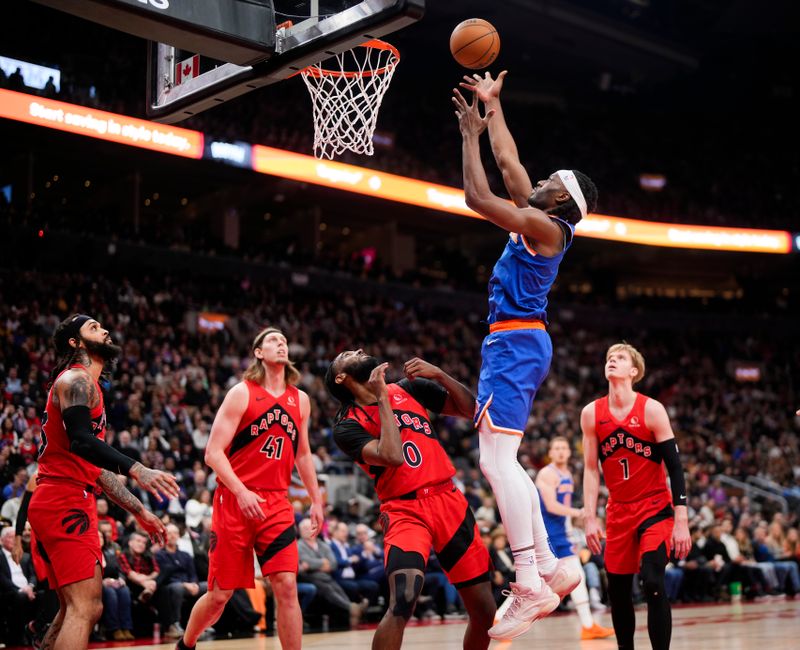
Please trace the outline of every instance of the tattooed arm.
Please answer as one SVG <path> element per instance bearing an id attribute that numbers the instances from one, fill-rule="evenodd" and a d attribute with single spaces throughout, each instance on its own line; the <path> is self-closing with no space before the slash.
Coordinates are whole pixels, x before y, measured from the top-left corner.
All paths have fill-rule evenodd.
<path id="1" fill-rule="evenodd" d="M 109 499 L 130 513 L 134 515 L 138 524 L 150 537 L 154 543 L 163 545 L 165 540 L 165 527 L 159 518 L 145 509 L 141 501 L 137 498 L 117 479 L 116 475 L 104 469 L 96 482 Z"/>
<path id="2" fill-rule="evenodd" d="M 91 410 L 100 403 L 100 394 L 92 377 L 86 371 L 75 368 L 65 373 L 56 385 L 56 398 L 61 411 L 67 435 L 70 441 L 70 451 L 96 466 L 116 474 L 124 474 L 132 477 L 145 489 L 161 499 L 161 492 L 175 499 L 179 494 L 179 489 L 173 476 L 160 471 L 150 469 L 126 456 L 95 436 L 92 429 Z"/>

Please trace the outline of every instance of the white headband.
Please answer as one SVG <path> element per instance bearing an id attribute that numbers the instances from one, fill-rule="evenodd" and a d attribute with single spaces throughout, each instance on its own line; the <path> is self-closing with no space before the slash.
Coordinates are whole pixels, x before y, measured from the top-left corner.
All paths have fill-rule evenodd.
<path id="1" fill-rule="evenodd" d="M 571 196 L 575 201 L 584 219 L 587 215 L 587 204 L 577 179 L 573 171 L 569 170 L 558 170 L 556 173 Z"/>

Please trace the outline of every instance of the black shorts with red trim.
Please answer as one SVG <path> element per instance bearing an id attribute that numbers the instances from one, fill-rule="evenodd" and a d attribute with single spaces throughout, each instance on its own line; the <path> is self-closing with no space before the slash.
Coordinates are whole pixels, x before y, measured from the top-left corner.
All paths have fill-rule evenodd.
<path id="1" fill-rule="evenodd" d="M 609 502 L 607 507 L 605 563 L 608 572 L 618 574 L 635 574 L 639 572 L 642 557 L 645 553 L 657 550 L 662 543 L 666 545 L 667 558 L 671 551 L 671 543 L 674 524 L 674 513 L 670 492 L 664 492 L 629 503 Z"/>
<path id="2" fill-rule="evenodd" d="M 261 505 L 265 518 L 261 520 L 250 519 L 241 512 L 234 494 L 220 484 L 215 494 L 212 517 L 212 527 L 209 551 L 209 572 L 208 579 L 209 589 L 215 583 L 222 589 L 253 589 L 255 576 L 253 555 L 254 551 L 263 575 L 267 576 L 280 572 L 297 573 L 299 559 L 296 538 L 294 511 L 285 491 L 253 491 L 265 500 Z"/>
<path id="3" fill-rule="evenodd" d="M 392 547 L 408 552 L 419 552 L 426 564 L 433 547 L 444 571 L 453 585 L 458 589 L 490 580 L 491 563 L 488 552 L 481 539 L 474 516 L 463 494 L 453 484 L 447 489 L 429 496 L 409 500 L 395 499 L 384 502 L 381 506 L 381 521 L 384 531 L 385 559 L 389 558 Z"/>

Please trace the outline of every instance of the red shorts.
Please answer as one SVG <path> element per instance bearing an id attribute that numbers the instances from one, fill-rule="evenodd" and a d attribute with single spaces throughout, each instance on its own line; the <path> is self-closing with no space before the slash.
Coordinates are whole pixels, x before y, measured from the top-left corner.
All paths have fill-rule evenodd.
<path id="1" fill-rule="evenodd" d="M 54 589 L 93 577 L 96 564 L 102 566 L 102 555 L 97 522 L 96 500 L 90 485 L 84 489 L 73 483 L 67 481 L 49 482 L 39 483 L 32 496 L 29 508 L 29 520 L 36 539 L 37 547 L 45 565 L 50 587 Z"/>
<path id="2" fill-rule="evenodd" d="M 431 547 L 436 551 L 438 559 L 450 582 L 458 589 L 489 580 L 491 564 L 488 552 L 482 541 L 473 514 L 463 494 L 454 485 L 451 489 L 431 496 L 410 500 L 395 499 L 384 502 L 381 506 L 381 522 L 384 530 L 385 558 L 389 559 L 390 547 L 394 546 L 403 551 L 420 553 L 427 565 Z"/>
<path id="3" fill-rule="evenodd" d="M 240 511 L 236 496 L 220 484 L 214 496 L 211 537 L 209 551 L 209 571 L 208 580 L 209 588 L 216 582 L 220 589 L 254 589 L 254 551 L 264 576 L 279 572 L 297 572 L 299 560 L 296 539 L 294 510 L 288 500 L 286 492 L 252 490 L 266 501 L 261 506 L 266 518 L 262 520 L 249 519 Z"/>
<path id="4" fill-rule="evenodd" d="M 674 523 L 674 513 L 670 492 L 647 497 L 638 502 L 624 503 L 609 502 L 607 507 L 605 563 L 608 572 L 618 574 L 635 574 L 639 572 L 643 554 L 657 549 L 664 542 L 668 557 L 671 551 L 671 541 Z"/>
<path id="5" fill-rule="evenodd" d="M 35 533 L 31 527 L 30 544 L 30 553 L 36 577 L 39 582 L 49 580 L 49 576 L 46 564 L 39 549 Z"/>

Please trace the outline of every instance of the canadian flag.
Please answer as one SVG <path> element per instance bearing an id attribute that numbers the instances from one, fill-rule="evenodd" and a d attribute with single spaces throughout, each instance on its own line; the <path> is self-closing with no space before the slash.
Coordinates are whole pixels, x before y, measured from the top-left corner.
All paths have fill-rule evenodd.
<path id="1" fill-rule="evenodd" d="M 200 74 L 200 66 L 199 55 L 195 55 L 178 63 L 176 67 L 175 82 L 177 86 L 189 79 L 196 77 Z"/>

